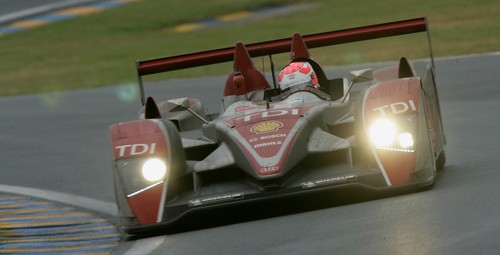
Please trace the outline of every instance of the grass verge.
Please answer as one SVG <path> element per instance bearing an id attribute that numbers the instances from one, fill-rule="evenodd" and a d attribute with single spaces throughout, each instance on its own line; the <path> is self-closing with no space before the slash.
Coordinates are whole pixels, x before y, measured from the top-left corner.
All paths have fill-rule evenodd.
<path id="1" fill-rule="evenodd" d="M 144 0 L 96 14 L 57 23 L 15 34 L 0 37 L 0 95 L 9 95 L 94 87 L 135 82 L 134 60 L 155 58 L 230 46 L 240 40 L 246 43 L 289 37 L 294 31 L 306 34 L 425 16 L 429 18 L 435 56 L 441 56 L 500 51 L 500 16 L 496 13 L 500 8 L 500 3 L 495 0 L 442 0 L 438 1 L 396 0 L 378 1 L 360 0 L 356 1 L 342 0 L 333 1 L 327 0 L 301 1 L 318 3 L 317 7 L 308 10 L 271 17 L 246 23 L 237 23 L 182 33 L 173 31 L 173 27 L 180 24 L 213 17 L 237 11 L 254 9 L 262 6 L 294 4 L 289 1 L 279 0 L 225 0 L 203 1 L 193 0 L 175 1 L 169 0 Z M 414 44 L 411 37 L 405 41 L 397 41 L 399 46 L 389 40 L 377 40 L 373 42 L 339 46 L 325 54 L 321 52 L 313 56 L 324 65 L 352 64 L 361 62 L 393 60 L 399 57 L 400 51 L 422 47 Z M 202 69 L 188 74 L 195 75 L 226 73 L 228 69 Z M 417 53 L 409 58 L 425 56 Z M 373 45 L 377 46 L 377 50 L 371 50 Z"/>

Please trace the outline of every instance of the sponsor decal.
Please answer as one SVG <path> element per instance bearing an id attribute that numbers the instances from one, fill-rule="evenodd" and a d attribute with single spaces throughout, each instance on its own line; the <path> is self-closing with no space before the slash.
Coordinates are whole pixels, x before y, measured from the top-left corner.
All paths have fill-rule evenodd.
<path id="1" fill-rule="evenodd" d="M 260 143 L 253 145 L 253 148 L 256 149 L 266 147 L 280 145 L 282 145 L 283 141 L 273 141 L 269 142 Z"/>
<path id="2" fill-rule="evenodd" d="M 288 135 L 287 134 L 281 133 L 280 134 L 276 134 L 266 135 L 263 136 L 250 138 L 248 141 L 251 143 L 254 143 L 260 141 L 272 139 L 284 138 Z"/>
<path id="3" fill-rule="evenodd" d="M 280 109 L 276 110 L 272 110 L 250 114 L 247 115 L 242 117 L 237 118 L 234 120 L 239 121 L 245 122 L 254 121 L 260 119 L 270 118 L 275 117 L 290 115 L 294 116 L 298 116 L 299 114 L 299 109 Z"/>
<path id="4" fill-rule="evenodd" d="M 356 179 L 356 175 L 347 175 L 345 176 L 333 177 L 319 180 L 306 182 L 302 183 L 302 188 L 304 189 L 313 188 L 319 186 L 329 185 L 336 184 L 345 183 Z"/>
<path id="5" fill-rule="evenodd" d="M 252 110 L 253 108 L 254 107 L 243 105 L 245 106 L 239 106 L 235 108 L 235 112 L 245 111 L 248 110 Z"/>
<path id="6" fill-rule="evenodd" d="M 235 194 L 230 194 L 217 196 L 204 198 L 198 199 L 190 200 L 188 204 L 192 207 L 207 204 L 216 203 L 231 200 L 241 199 L 245 196 L 244 195 L 243 193 L 233 193 Z"/>
<path id="7" fill-rule="evenodd" d="M 259 170 L 260 175 L 261 174 L 264 174 L 278 172 L 279 170 L 279 166 L 272 166 L 270 167 L 264 167 Z"/>
<path id="8" fill-rule="evenodd" d="M 277 131 L 282 127 L 285 125 L 281 122 L 277 121 L 266 121 L 257 124 L 251 127 L 250 131 L 251 131 L 257 134 L 268 133 Z"/>
<path id="9" fill-rule="evenodd" d="M 118 153 L 118 157 L 131 156 L 136 156 L 146 154 L 154 154 L 156 150 L 156 143 L 152 143 L 150 144 L 133 144 L 117 146 L 116 145 L 115 149 Z"/>
<path id="10" fill-rule="evenodd" d="M 260 136 L 260 138 L 258 139 L 263 140 L 273 139 L 280 138 L 284 138 L 288 135 L 284 134 L 274 134 L 270 135 Z"/>
<path id="11" fill-rule="evenodd" d="M 243 152 L 250 162 L 252 166 L 252 171 L 259 175 L 270 175 L 278 173 L 283 170 L 288 153 L 298 132 L 301 123 L 300 118 L 303 108 L 291 109 L 280 109 L 268 109 L 264 112 L 255 112 L 246 116 L 232 119 L 227 122 L 235 131 L 235 137 L 241 146 Z M 276 165 L 279 168 L 268 168 Z"/>
<path id="12" fill-rule="evenodd" d="M 392 112 L 392 114 L 396 114 L 403 113 L 411 109 L 413 111 L 417 111 L 414 101 L 410 99 L 406 102 L 407 101 L 398 102 L 386 105 L 372 109 L 374 111 L 379 111 L 382 117 L 385 117 L 387 112 Z"/>
<path id="13" fill-rule="evenodd" d="M 304 102 L 304 97 L 298 96 L 294 97 L 288 99 L 289 103 L 293 104 L 294 103 L 300 103 Z"/>
<path id="14" fill-rule="evenodd" d="M 253 137 L 249 139 L 248 138 L 248 142 L 253 144 L 259 141 L 263 141 L 272 139 L 276 139 L 285 138 L 286 136 L 286 134 L 273 134 L 271 135 L 266 135 L 255 137 Z"/>

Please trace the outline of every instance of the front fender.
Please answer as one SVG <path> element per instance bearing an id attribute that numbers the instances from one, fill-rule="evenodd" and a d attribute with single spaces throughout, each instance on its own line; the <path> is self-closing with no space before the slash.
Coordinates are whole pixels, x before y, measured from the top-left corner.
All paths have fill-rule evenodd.
<path id="1" fill-rule="evenodd" d="M 175 191 L 175 186 L 171 184 L 186 168 L 182 146 L 179 134 L 174 124 L 167 120 L 153 119 L 124 122 L 110 126 L 109 131 L 113 153 L 115 188 L 120 217 L 135 219 L 134 224 L 151 224 L 160 222 L 163 216 L 164 203 Z M 142 167 L 145 162 L 153 158 L 161 159 L 165 163 L 167 171 L 163 178 L 153 181 L 149 181 L 144 178 L 142 172 Z"/>
<path id="2" fill-rule="evenodd" d="M 419 116 L 425 113 L 420 104 L 421 98 L 420 78 L 416 77 L 410 77 L 382 82 L 368 88 L 365 92 L 362 105 L 362 118 L 365 135 L 369 149 L 379 168 L 383 175 L 388 186 L 400 185 L 410 183 L 414 181 L 414 174 L 417 170 L 417 150 L 421 142 L 419 127 L 423 124 Z M 413 146 L 402 145 L 401 138 L 403 134 L 407 137 L 409 133 L 414 144 Z M 374 130 L 381 120 L 392 124 L 387 127 L 383 126 L 385 130 L 380 131 Z M 388 135 L 387 141 L 379 142 L 382 135 Z M 392 133 L 394 133 L 394 139 L 392 140 Z"/>

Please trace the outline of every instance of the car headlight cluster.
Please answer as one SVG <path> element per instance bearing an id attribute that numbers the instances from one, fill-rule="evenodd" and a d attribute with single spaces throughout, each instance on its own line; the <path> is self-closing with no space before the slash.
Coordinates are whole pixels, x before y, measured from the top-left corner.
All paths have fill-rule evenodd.
<path id="1" fill-rule="evenodd" d="M 161 158 L 132 158 L 128 159 L 124 159 L 117 161 L 118 170 L 122 180 L 123 188 L 129 198 L 130 197 L 136 195 L 164 182 L 168 175 L 169 170 L 165 160 Z"/>
<path id="2" fill-rule="evenodd" d="M 373 145 L 378 149 L 389 150 L 393 151 L 406 152 L 414 152 L 414 137 L 411 132 L 404 130 L 404 128 L 398 126 L 393 120 L 385 119 L 378 119 L 371 124 L 368 131 L 370 140 Z"/>
<path id="3" fill-rule="evenodd" d="M 156 158 L 151 158 L 144 162 L 142 166 L 142 175 L 147 181 L 154 182 L 162 180 L 166 175 L 167 169 L 165 162 L 163 160 Z"/>

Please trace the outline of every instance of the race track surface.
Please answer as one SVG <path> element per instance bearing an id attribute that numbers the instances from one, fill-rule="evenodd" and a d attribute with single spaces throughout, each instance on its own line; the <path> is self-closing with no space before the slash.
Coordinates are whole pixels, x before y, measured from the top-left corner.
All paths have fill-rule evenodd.
<path id="1" fill-rule="evenodd" d="M 498 131 L 500 127 L 500 93 L 498 65 L 500 54 L 491 54 L 441 59 L 437 61 L 437 80 L 445 131 L 448 143 L 446 147 L 447 163 L 432 189 L 422 192 L 362 201 L 344 201 L 331 207 L 311 206 L 290 213 L 266 214 L 264 208 L 258 208 L 260 217 L 181 232 L 124 242 L 118 250 L 119 254 L 388 254 L 495 254 L 500 246 L 500 204 L 498 200 L 500 174 L 498 170 L 500 149 Z M 108 88 L 0 98 L 0 151 L 0 187 L 28 187 L 33 191 L 49 191 L 48 196 L 53 193 L 82 197 L 111 206 L 114 200 L 111 173 L 111 153 L 107 130 L 110 124 L 137 118 L 139 102 L 135 85 L 130 84 Z M 203 79 L 191 79 L 188 86 L 180 87 L 178 79 L 148 86 L 146 90 L 158 100 L 188 96 L 200 98 L 210 110 L 218 110 L 218 99 L 222 93 L 221 77 Z M 344 70 L 333 69 L 332 75 L 346 74 Z"/>

